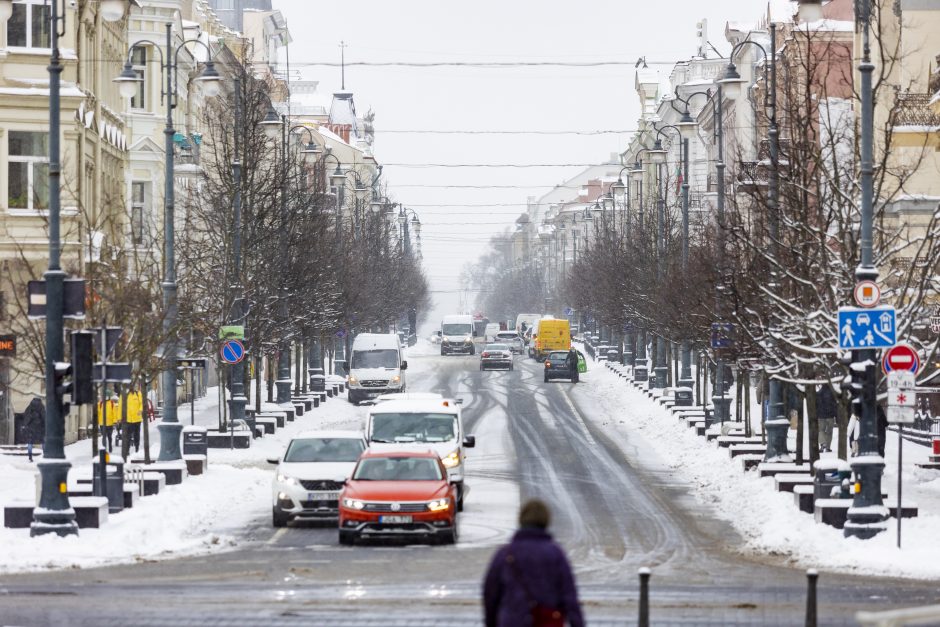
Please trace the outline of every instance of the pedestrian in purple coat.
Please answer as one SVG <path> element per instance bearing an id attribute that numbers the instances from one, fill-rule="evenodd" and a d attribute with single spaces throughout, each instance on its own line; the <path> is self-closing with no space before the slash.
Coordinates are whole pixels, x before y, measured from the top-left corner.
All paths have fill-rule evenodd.
<path id="1" fill-rule="evenodd" d="M 582 617 L 572 570 L 562 549 L 546 531 L 550 521 L 550 513 L 546 503 L 532 498 L 521 507 L 519 518 L 520 527 L 509 544 L 498 550 L 491 563 L 484 582 L 485 627 L 538 627 L 542 625 L 560 626 L 566 621 L 572 627 L 583 627 L 585 623 Z"/>

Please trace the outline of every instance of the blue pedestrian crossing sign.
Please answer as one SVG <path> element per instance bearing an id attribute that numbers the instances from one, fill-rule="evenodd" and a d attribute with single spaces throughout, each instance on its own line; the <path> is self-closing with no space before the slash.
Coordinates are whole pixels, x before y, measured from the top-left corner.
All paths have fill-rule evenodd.
<path id="1" fill-rule="evenodd" d="M 892 307 L 885 306 L 871 308 L 841 307 L 838 312 L 838 323 L 839 349 L 847 349 L 887 348 L 896 345 L 896 310 Z"/>
<path id="2" fill-rule="evenodd" d="M 238 340 L 232 339 L 224 342 L 220 350 L 221 357 L 224 362 L 230 364 L 236 364 L 242 361 L 245 355 L 245 350 L 244 345 Z"/>

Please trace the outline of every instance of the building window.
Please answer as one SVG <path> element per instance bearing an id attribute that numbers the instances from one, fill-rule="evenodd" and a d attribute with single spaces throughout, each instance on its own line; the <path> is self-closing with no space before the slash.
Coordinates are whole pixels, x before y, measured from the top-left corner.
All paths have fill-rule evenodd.
<path id="1" fill-rule="evenodd" d="M 143 182 L 132 182 L 131 191 L 131 233 L 134 245 L 140 245 L 143 243 L 146 231 L 147 201 L 148 196 L 147 191 L 147 183 Z"/>
<path id="2" fill-rule="evenodd" d="M 137 91 L 131 99 L 130 105 L 132 109 L 145 109 L 146 102 L 145 101 L 146 77 L 145 75 L 147 59 L 147 51 L 145 47 L 138 46 L 133 49 L 131 60 L 133 71 L 141 80 L 137 84 Z"/>
<path id="3" fill-rule="evenodd" d="M 8 208 L 39 210 L 48 208 L 49 193 L 48 182 L 48 134 L 42 132 L 10 131 L 8 143 Z"/>
<path id="4" fill-rule="evenodd" d="M 216 10 L 222 10 L 229 11 L 234 10 L 234 0 L 217 0 L 216 5 Z"/>
<path id="5" fill-rule="evenodd" d="M 12 6 L 12 14 L 7 23 L 7 45 L 11 47 L 42 48 L 49 48 L 51 44 L 50 31 L 50 9 L 45 0 L 25 0 Z"/>

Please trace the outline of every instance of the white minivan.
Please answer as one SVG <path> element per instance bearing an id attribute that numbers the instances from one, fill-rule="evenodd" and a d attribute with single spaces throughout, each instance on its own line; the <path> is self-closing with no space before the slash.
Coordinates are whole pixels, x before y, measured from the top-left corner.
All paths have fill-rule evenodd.
<path id="1" fill-rule="evenodd" d="M 370 451 L 406 451 L 431 450 L 438 454 L 447 470 L 449 481 L 456 485 L 458 497 L 458 511 L 462 511 L 464 499 L 469 490 L 464 481 L 465 449 L 475 447 L 475 437 L 464 433 L 458 401 L 431 394 L 408 395 L 394 395 L 390 400 L 378 399 L 376 404 L 369 409 L 365 431 Z"/>
<path id="2" fill-rule="evenodd" d="M 355 336 L 346 367 L 349 402 L 354 404 L 373 399 L 380 395 L 388 393 L 404 392 L 406 388 L 405 373 L 408 362 L 404 360 L 398 334 L 381 334 L 363 333 Z"/>

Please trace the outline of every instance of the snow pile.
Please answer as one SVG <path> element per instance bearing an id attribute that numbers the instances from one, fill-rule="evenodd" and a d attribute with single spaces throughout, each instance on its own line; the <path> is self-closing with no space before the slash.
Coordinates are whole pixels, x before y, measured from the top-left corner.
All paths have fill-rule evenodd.
<path id="1" fill-rule="evenodd" d="M 908 504 L 913 496 L 919 508 L 918 518 L 904 520 L 902 530 L 903 549 L 896 548 L 896 519 L 888 519 L 888 531 L 870 540 L 845 538 L 842 531 L 814 521 L 813 516 L 798 511 L 791 493 L 776 492 L 773 478 L 759 478 L 756 472 L 744 473 L 739 461 L 730 459 L 727 451 L 699 437 L 679 419 L 605 368 L 595 367 L 586 386 L 576 392 L 579 403 L 591 404 L 593 398 L 603 411 L 585 413 L 600 423 L 606 415 L 606 428 L 612 435 L 629 444 L 629 450 L 651 451 L 658 457 L 657 462 L 673 469 L 678 476 L 689 483 L 690 489 L 699 502 L 711 508 L 717 516 L 730 522 L 743 539 L 742 552 L 786 557 L 794 564 L 833 571 L 921 578 L 940 578 L 940 546 L 936 542 L 936 530 L 940 528 L 940 476 L 933 472 L 908 467 L 922 454 L 922 448 L 905 443 L 904 502 Z M 896 434 L 888 434 L 887 471 L 882 486 L 890 495 L 885 504 L 896 502 Z"/>

